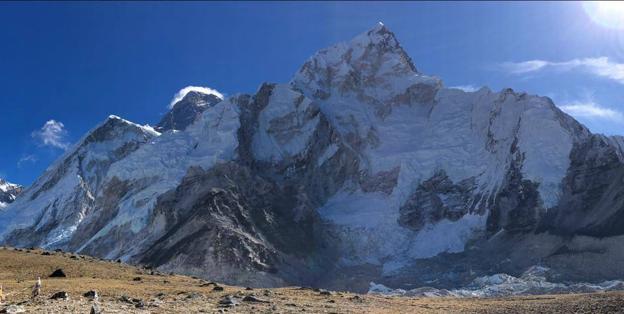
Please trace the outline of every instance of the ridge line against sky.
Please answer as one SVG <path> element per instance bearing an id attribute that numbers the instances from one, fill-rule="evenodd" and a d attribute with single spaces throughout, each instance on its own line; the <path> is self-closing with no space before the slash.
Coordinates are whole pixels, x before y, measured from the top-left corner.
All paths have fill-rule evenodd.
<path id="1" fill-rule="evenodd" d="M 230 3 L 0 3 L 0 39 L 6 46 L 0 53 L 0 109 L 0 137 L 5 146 L 4 154 L 0 155 L 0 176 L 22 184 L 29 184 L 72 143 L 111 113 L 140 124 L 155 124 L 167 110 L 171 100 L 185 86 L 203 87 L 226 94 L 251 93 L 263 82 L 286 82 L 314 52 L 337 43 L 346 41 L 382 21 L 397 37 L 420 71 L 440 77 L 447 86 L 470 91 L 486 86 L 496 91 L 506 87 L 552 98 L 557 105 L 596 132 L 611 134 L 624 134 L 623 104 L 624 94 L 624 30 L 605 27 L 590 17 L 581 3 Z"/>
<path id="2" fill-rule="evenodd" d="M 620 63 L 614 62 L 603 56 L 604 57 L 584 58 L 578 58 L 566 61 L 531 60 L 519 62 L 504 62 L 499 65 L 500 69 L 512 75 L 522 76 L 527 79 L 531 78 L 531 74 L 547 71 L 550 71 L 565 75 L 567 72 L 576 71 L 624 85 L 624 63 Z M 580 120 L 589 119 L 606 120 L 624 124 L 624 115 L 621 110 L 605 107 L 596 103 L 591 95 L 585 95 L 582 100 L 573 100 L 557 104 L 562 110 Z"/>

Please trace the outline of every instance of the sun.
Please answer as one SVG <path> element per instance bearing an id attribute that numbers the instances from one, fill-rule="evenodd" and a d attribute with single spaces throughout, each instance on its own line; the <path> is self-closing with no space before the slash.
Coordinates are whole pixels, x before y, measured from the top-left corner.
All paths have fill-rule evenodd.
<path id="1" fill-rule="evenodd" d="M 624 29 L 624 1 L 587 1 L 583 3 L 583 5 L 585 11 L 594 22 L 604 27 L 614 29 Z"/>

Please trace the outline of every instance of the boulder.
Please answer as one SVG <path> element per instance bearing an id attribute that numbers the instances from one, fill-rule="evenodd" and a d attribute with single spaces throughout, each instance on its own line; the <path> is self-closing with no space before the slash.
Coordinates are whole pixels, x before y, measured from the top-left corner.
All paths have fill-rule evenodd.
<path id="1" fill-rule="evenodd" d="M 52 274 L 49 275 L 50 278 L 63 278 L 67 277 L 63 270 L 59 268 L 60 269 L 55 270 Z"/>
<path id="2" fill-rule="evenodd" d="M 70 298 L 68 293 L 64 291 L 60 291 L 55 293 L 50 297 L 50 299 L 55 300 L 69 300 L 69 298 Z"/>

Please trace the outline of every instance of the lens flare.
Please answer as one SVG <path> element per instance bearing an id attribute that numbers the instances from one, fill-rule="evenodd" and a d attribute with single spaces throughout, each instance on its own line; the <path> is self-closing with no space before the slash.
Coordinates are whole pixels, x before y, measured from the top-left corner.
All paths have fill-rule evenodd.
<path id="1" fill-rule="evenodd" d="M 594 22 L 604 27 L 614 29 L 624 29 L 624 1 L 588 1 L 583 3 L 584 10 Z"/>

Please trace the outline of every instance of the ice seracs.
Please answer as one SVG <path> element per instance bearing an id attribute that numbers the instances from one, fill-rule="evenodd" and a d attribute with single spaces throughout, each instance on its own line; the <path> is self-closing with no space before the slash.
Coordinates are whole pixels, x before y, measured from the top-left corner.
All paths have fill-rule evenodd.
<path id="1" fill-rule="evenodd" d="M 500 273 L 492 275 L 479 277 L 475 279 L 468 285 L 462 288 L 450 289 L 438 289 L 431 287 L 423 287 L 409 290 L 401 289 L 393 289 L 377 283 L 371 282 L 368 292 L 370 294 L 375 294 L 395 296 L 430 297 L 465 297 L 469 298 L 474 297 L 502 297 L 520 295 L 554 294 L 567 293 L 590 293 L 611 291 L 615 291 L 624 289 L 624 281 L 618 280 L 613 280 L 596 283 L 578 282 L 580 283 L 556 283 L 548 281 L 548 279 L 543 275 L 551 270 L 546 267 L 538 266 L 532 266 L 520 276 L 516 277 Z"/>

